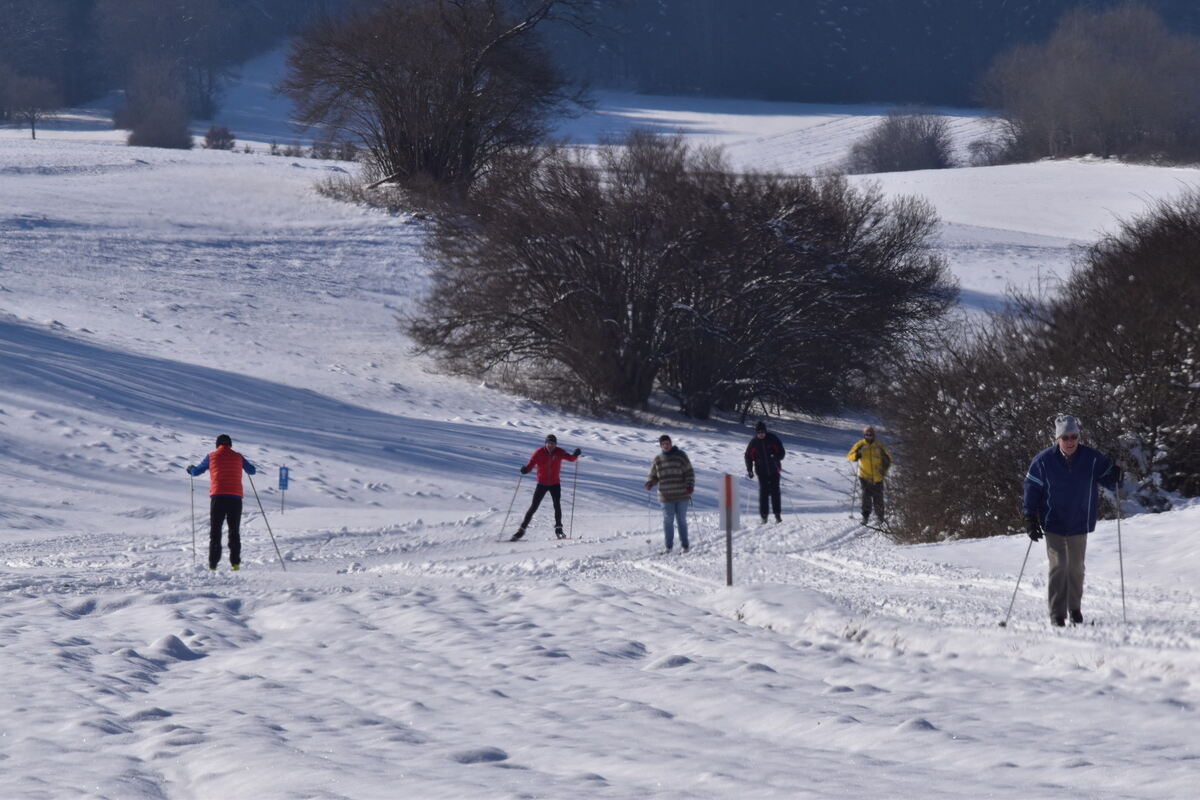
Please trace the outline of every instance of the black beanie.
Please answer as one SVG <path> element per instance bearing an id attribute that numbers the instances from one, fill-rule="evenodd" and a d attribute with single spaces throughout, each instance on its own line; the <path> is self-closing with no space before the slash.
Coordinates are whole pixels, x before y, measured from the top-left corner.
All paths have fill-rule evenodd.
<path id="1" fill-rule="evenodd" d="M 757 433 L 759 431 L 766 432 L 767 428 L 765 422 L 759 421 L 756 425 L 755 429 Z"/>
<path id="2" fill-rule="evenodd" d="M 549 443 L 553 443 L 557 444 L 557 437 L 553 434 L 548 434 L 544 440 Z"/>
<path id="3" fill-rule="evenodd" d="M 226 434 L 222 434 L 217 437 L 216 442 L 216 446 L 219 447 L 223 445 L 232 447 L 232 442 L 230 436 Z"/>

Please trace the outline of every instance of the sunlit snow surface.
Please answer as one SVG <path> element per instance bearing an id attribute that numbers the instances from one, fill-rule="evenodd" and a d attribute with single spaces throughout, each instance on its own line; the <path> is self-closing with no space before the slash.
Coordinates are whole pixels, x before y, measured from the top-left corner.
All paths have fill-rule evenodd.
<path id="1" fill-rule="evenodd" d="M 1103 522 L 1090 540 L 1084 614 L 1097 625 L 1054 631 L 1045 623 L 1045 552 L 1032 548 L 1008 629 L 1000 629 L 1029 540 L 1015 538 L 900 549 L 852 524 L 847 497 L 856 420 L 777 425 L 788 448 L 784 523 L 736 533 L 735 588 L 725 588 L 723 537 L 716 529 L 715 482 L 723 470 L 738 475 L 749 428 L 663 417 L 657 423 L 574 417 L 479 384 L 438 375 L 410 351 L 398 321 L 428 284 L 421 221 L 338 204 L 314 194 L 313 181 L 347 165 L 265 155 L 265 141 L 291 142 L 263 76 L 250 72 L 227 115 L 256 153 L 134 149 L 84 114 L 38 133 L 0 130 L 0 783 L 0 798 L 445 798 L 1192 797 L 1200 770 L 1198 508 L 1125 520 L 1121 528 L 1128 625 L 1123 620 L 1116 524 Z M 886 192 L 926 196 L 944 219 L 940 243 L 972 309 L 995 308 L 1009 283 L 1024 288 L 1069 270 L 1073 251 L 1149 204 L 1200 182 L 1200 172 L 1082 161 L 872 176 Z M 885 110 L 604 95 L 596 112 L 563 128 L 585 145 L 643 123 L 724 145 L 738 167 L 774 171 L 828 169 Z M 254 484 L 288 568 L 283 572 L 253 493 L 248 491 L 242 572 L 204 570 L 208 483 L 185 475 L 221 432 L 262 469 Z M 662 429 L 693 457 L 700 479 L 689 554 L 662 556 L 658 512 L 640 485 Z M 516 471 L 548 431 L 586 457 L 564 470 L 570 542 L 553 542 L 544 505 L 524 543 L 498 542 L 510 503 L 521 514 L 532 488 Z M 274 477 L 281 464 L 293 470 L 284 514 Z M 982 118 L 955 115 L 956 136 L 977 137 Z"/>

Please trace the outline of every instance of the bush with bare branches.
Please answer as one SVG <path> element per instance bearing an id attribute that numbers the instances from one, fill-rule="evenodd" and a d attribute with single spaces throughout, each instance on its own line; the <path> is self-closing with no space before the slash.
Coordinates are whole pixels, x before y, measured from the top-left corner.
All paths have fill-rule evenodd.
<path id="1" fill-rule="evenodd" d="M 954 166 L 953 144 L 945 117 L 913 110 L 893 110 L 866 135 L 852 145 L 846 168 L 849 173 L 860 174 L 948 168 Z"/>
<path id="2" fill-rule="evenodd" d="M 233 133 L 225 126 L 212 125 L 205 134 L 204 148 L 208 149 L 227 150 L 233 150 L 235 143 L 235 139 Z"/>
<path id="3" fill-rule="evenodd" d="M 930 327 L 954 298 L 941 261 L 928 247 L 935 219 L 929 206 L 914 200 L 885 202 L 877 190 L 856 191 L 844 179 L 742 175 L 730 171 L 718 150 L 691 150 L 681 139 L 634 132 L 625 142 L 588 154 L 560 148 L 528 152 L 502 160 L 479 181 L 466 214 L 442 217 L 431 243 L 441 267 L 421 314 L 409 322 L 415 341 L 452 370 L 470 374 L 494 372 L 545 396 L 600 407 L 643 405 L 658 382 L 691 417 L 706 418 L 714 405 L 736 409 L 757 400 L 807 410 L 836 408 L 852 376 L 865 374 Z"/>
<path id="4" fill-rule="evenodd" d="M 142 109 L 127 138 L 127 143 L 131 146 L 138 146 L 180 149 L 190 149 L 195 145 L 189 129 L 189 120 L 186 107 L 183 102 L 172 98 L 160 97 L 151 101 Z"/>
<path id="5" fill-rule="evenodd" d="M 1155 511 L 1170 505 L 1166 493 L 1200 496 L 1200 277 L 1194 253 L 1200 252 L 1200 192 L 1157 207 L 1086 250 L 1075 271 L 1053 298 L 1016 297 L 1011 308 L 986 325 L 945 335 L 942 345 L 910 364 L 887 396 L 883 410 L 897 434 L 898 463 L 905 465 L 892 480 L 893 529 L 908 541 L 1001 534 L 1020 526 L 1020 484 L 1031 456 L 1051 442 L 1051 418 L 1061 410 L 1081 417 L 1089 443 L 1116 456 L 1142 505 Z"/>

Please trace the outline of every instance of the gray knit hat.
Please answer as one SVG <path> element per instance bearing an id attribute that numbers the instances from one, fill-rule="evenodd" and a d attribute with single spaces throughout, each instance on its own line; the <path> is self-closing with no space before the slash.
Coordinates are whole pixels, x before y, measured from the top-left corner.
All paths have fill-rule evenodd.
<path id="1" fill-rule="evenodd" d="M 1080 428 L 1078 421 L 1074 416 L 1059 414 L 1055 420 L 1055 439 L 1061 438 L 1065 434 L 1079 434 Z"/>

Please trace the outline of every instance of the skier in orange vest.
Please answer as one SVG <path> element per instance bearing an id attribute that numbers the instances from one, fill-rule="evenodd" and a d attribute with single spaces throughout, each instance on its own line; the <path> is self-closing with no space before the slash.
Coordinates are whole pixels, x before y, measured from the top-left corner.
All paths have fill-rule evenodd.
<path id="1" fill-rule="evenodd" d="M 210 471 L 210 526 L 209 569 L 215 571 L 221 559 L 221 539 L 222 523 L 228 521 L 228 541 L 231 569 L 237 571 L 240 567 L 240 523 L 242 511 L 243 493 L 241 473 L 256 475 L 256 468 L 240 454 L 233 450 L 231 438 L 225 433 L 216 438 L 216 450 L 207 455 L 198 465 L 189 465 L 186 469 L 189 475 L 196 476 Z"/>

